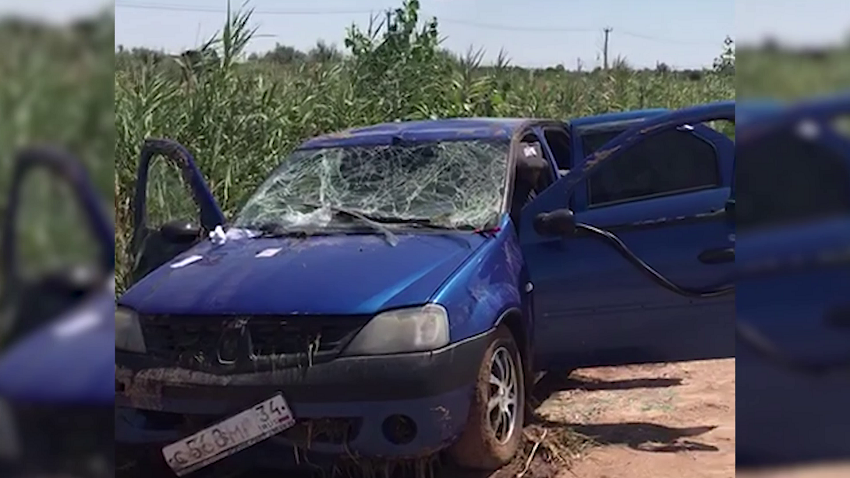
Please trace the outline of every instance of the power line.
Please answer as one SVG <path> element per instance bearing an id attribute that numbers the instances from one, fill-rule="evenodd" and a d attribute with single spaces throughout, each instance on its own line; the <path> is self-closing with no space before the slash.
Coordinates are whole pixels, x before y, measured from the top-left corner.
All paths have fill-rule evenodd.
<path id="1" fill-rule="evenodd" d="M 598 32 L 597 28 L 565 27 L 538 27 L 540 26 L 528 27 L 499 24 L 482 23 L 478 22 L 441 17 L 437 16 L 438 23 L 443 23 L 464 25 L 478 28 L 505 31 L 539 32 L 542 33 L 550 32 L 561 33 L 584 32 Z M 656 37 L 624 30 L 617 30 L 625 35 L 651 41 L 689 45 L 717 45 L 721 42 L 705 40 L 679 40 L 667 38 Z"/>
<path id="2" fill-rule="evenodd" d="M 438 21 L 444 23 L 451 23 L 476 27 L 477 28 L 510 31 L 551 32 L 591 32 L 596 30 L 585 28 L 569 28 L 557 27 L 553 28 L 527 27 L 482 23 L 471 21 L 438 17 Z M 126 8 L 170 11 L 226 13 L 226 9 L 214 7 L 132 2 L 117 0 L 114 6 Z M 254 10 L 253 14 L 274 15 L 312 15 L 335 14 L 374 14 L 375 10 L 286 10 Z"/>
<path id="3" fill-rule="evenodd" d="M 444 23 L 464 25 L 470 26 L 478 28 L 505 31 L 547 32 L 593 32 L 597 31 L 596 29 L 586 28 L 545 27 L 524 27 L 520 26 L 496 24 L 482 23 L 471 21 L 447 18 L 435 16 L 439 23 Z"/>
<path id="4" fill-rule="evenodd" d="M 203 6 L 175 5 L 150 3 L 128 2 L 117 0 L 114 6 L 123 8 L 153 10 L 187 12 L 218 13 L 227 13 L 227 9 Z M 349 14 L 367 14 L 373 12 L 370 10 L 253 10 L 253 14 L 274 15 L 326 15 Z"/>
<path id="5" fill-rule="evenodd" d="M 723 43 L 705 40 L 676 40 L 667 38 L 663 38 L 646 35 L 623 30 L 619 30 L 619 32 L 626 36 L 664 43 L 674 43 L 686 45 L 719 45 Z"/>
<path id="6" fill-rule="evenodd" d="M 463 25 L 482 29 L 502 31 L 511 31 L 537 33 L 565 33 L 598 32 L 597 28 L 575 27 L 551 27 L 511 25 L 487 23 L 436 16 L 439 23 Z M 115 6 L 121 8 L 168 11 L 211 13 L 227 13 L 227 9 L 207 6 L 196 6 L 115 0 Z M 347 15 L 374 14 L 376 10 L 253 10 L 253 14 L 262 15 Z M 624 30 L 618 30 L 621 34 L 635 38 L 662 43 L 689 45 L 716 45 L 720 42 L 709 41 L 678 40 L 647 35 Z"/>

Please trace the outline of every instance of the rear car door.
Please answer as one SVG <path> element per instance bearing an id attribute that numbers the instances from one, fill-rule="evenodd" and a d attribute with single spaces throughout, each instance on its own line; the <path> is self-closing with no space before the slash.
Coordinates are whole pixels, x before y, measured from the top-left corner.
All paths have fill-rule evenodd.
<path id="1" fill-rule="evenodd" d="M 694 125 L 715 120 L 734 121 L 734 102 L 725 102 L 682 110 L 652 118 L 614 138 L 575 166 L 573 170 L 528 204 L 521 217 L 520 238 L 533 287 L 537 360 L 544 367 L 569 367 L 647 362 L 662 362 L 734 355 L 734 293 L 706 299 L 677 294 L 650 279 L 646 272 L 598 237 L 581 230 L 570 237 L 543 237 L 532 226 L 537 215 L 572 205 L 576 221 L 613 233 L 641 260 L 665 278 L 684 287 L 710 289 L 731 283 L 734 270 L 734 226 L 724 213 L 730 194 L 734 162 L 734 142 L 724 134 L 698 134 Z"/>
<path id="2" fill-rule="evenodd" d="M 850 455 L 850 442 L 845 438 L 850 422 L 846 407 L 850 401 L 850 273 L 850 136 L 846 127 L 850 112 L 850 97 L 820 100 L 766 116 L 738 130 L 740 160 L 736 176 L 738 245 L 736 295 L 739 334 L 736 355 L 738 464 L 771 464 L 843 459 Z"/>
<path id="3" fill-rule="evenodd" d="M 149 139 L 144 142 L 141 152 L 132 206 L 133 233 L 128 249 L 133 265 L 128 278 L 124 285 L 128 286 L 138 281 L 155 269 L 198 243 L 217 226 L 225 224 L 225 218 L 199 170 L 191 153 L 179 143 L 166 139 Z"/>

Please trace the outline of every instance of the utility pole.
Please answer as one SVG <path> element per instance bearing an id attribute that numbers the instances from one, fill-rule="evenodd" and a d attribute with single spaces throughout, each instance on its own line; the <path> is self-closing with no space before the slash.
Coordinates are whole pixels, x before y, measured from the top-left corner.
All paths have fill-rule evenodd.
<path id="1" fill-rule="evenodd" d="M 604 35 L 603 59 L 604 70 L 608 70 L 608 55 L 609 33 L 613 30 L 610 26 L 603 29 Z"/>

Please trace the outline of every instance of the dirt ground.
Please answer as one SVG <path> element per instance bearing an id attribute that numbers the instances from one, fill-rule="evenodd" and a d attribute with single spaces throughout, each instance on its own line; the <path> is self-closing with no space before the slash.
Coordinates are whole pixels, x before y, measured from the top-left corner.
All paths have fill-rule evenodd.
<path id="1" fill-rule="evenodd" d="M 555 474 L 558 478 L 726 478 L 735 476 L 735 363 L 733 359 L 666 364 L 586 369 L 577 370 L 567 377 L 546 376 L 538 384 L 534 394 L 545 399 L 537 408 L 538 414 L 547 420 L 545 427 L 565 426 L 591 439 L 592 443 L 576 456 L 571 457 L 571 464 Z"/>
<path id="2" fill-rule="evenodd" d="M 434 475 L 416 472 L 411 475 L 440 478 L 735 478 L 735 359 L 720 360 L 588 369 L 580 369 L 566 376 L 551 373 L 542 378 L 534 389 L 535 407 L 531 425 L 526 428 L 527 441 L 523 451 L 512 464 L 489 476 L 439 467 Z M 279 475 L 255 471 L 238 477 L 262 478 Z"/>
<path id="3" fill-rule="evenodd" d="M 738 472 L 735 478 L 847 478 L 850 474 L 850 464 L 842 463 L 833 464 L 815 465 L 762 470 L 757 472 Z"/>
<path id="4" fill-rule="evenodd" d="M 399 473 L 403 476 L 442 478 L 735 478 L 735 360 L 720 360 L 588 369 L 580 369 L 568 375 L 548 374 L 534 388 L 534 412 L 526 432 L 528 439 L 522 452 L 512 464 L 489 476 L 438 467 L 433 475 L 429 472 Z M 778 469 L 736 474 L 741 478 L 834 478 L 850 476 L 850 463 L 791 469 Z M 281 475 L 255 471 L 238 477 L 262 478 Z"/>

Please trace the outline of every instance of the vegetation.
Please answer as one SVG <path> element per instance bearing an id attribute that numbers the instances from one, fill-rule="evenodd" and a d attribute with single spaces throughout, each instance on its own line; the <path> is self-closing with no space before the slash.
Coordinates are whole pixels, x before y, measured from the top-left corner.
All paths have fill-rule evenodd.
<path id="1" fill-rule="evenodd" d="M 437 19 L 420 20 L 418 0 L 410 0 L 364 29 L 353 26 L 347 31 L 344 53 L 321 42 L 307 54 L 282 45 L 265 55 L 244 56 L 244 49 L 252 37 L 250 11 L 230 14 L 220 35 L 195 50 L 175 57 L 144 49 L 118 50 L 115 82 L 117 135 L 115 181 L 118 252 L 125 251 L 130 232 L 130 202 L 140 145 L 145 137 L 170 137 L 183 143 L 196 155 L 200 167 L 228 217 L 232 217 L 249 195 L 290 150 L 309 137 L 354 126 L 399 120 L 467 116 L 572 117 L 649 107 L 679 107 L 734 97 L 734 72 L 720 58 L 715 70 L 680 72 L 661 65 L 655 70 L 633 70 L 621 58 L 609 71 L 571 72 L 558 67 L 532 70 L 510 66 L 504 52 L 494 65 L 481 65 L 482 51 L 471 50 L 462 57 L 441 50 Z M 170 186 L 154 194 L 151 215 L 163 210 L 185 210 Z M 128 258 L 121 256 L 118 261 L 119 279 L 125 276 Z"/>
<path id="2" fill-rule="evenodd" d="M 796 49 L 780 48 L 774 41 L 767 41 L 763 45 L 742 47 L 738 49 L 736 80 L 737 97 L 742 100 L 752 98 L 776 98 L 786 100 L 792 100 L 817 95 L 827 94 L 850 87 L 850 45 L 830 48 L 800 48 Z"/>
<path id="3" fill-rule="evenodd" d="M 0 225 L 5 210 L 14 154 L 21 147 L 34 144 L 46 144 L 69 151 L 81 159 L 105 198 L 113 195 L 114 119 L 113 71 L 114 25 L 111 11 L 64 26 L 48 25 L 18 18 L 1 18 L 0 23 L 0 109 L 3 116 L 0 122 Z M 91 237 L 81 222 L 80 208 L 62 183 L 46 173 L 39 172 L 27 177 L 22 198 L 20 220 L 16 227 L 25 269 L 48 267 L 51 261 L 78 258 L 93 251 Z"/>

